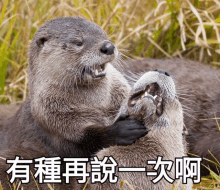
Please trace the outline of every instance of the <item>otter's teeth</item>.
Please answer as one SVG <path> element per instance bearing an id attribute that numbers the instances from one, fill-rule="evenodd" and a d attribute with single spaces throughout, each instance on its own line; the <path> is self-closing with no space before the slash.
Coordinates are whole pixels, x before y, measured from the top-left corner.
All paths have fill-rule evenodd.
<path id="1" fill-rule="evenodd" d="M 96 77 L 98 74 L 98 70 L 96 68 L 95 73 Z"/>
<path id="2" fill-rule="evenodd" d="M 148 94 L 146 91 L 141 95 L 141 98 L 145 98 L 143 97 L 148 96 Z"/>

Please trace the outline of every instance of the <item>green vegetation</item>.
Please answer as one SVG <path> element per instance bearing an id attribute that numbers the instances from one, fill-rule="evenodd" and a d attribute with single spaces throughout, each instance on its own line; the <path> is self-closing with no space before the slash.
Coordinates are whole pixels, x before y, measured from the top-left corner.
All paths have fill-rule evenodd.
<path id="1" fill-rule="evenodd" d="M 38 27 L 42 25 L 44 22 L 56 17 L 74 16 L 79 15 L 97 23 L 100 26 L 109 34 L 109 38 L 116 44 L 123 53 L 131 57 L 184 57 L 210 64 L 220 66 L 220 0 L 153 0 L 149 1 L 143 0 L 118 0 L 49 0 L 0 0 L 0 102 L 4 103 L 19 102 L 23 101 L 27 95 L 27 75 L 26 70 L 28 62 L 28 49 L 32 38 Z"/>
<path id="2" fill-rule="evenodd" d="M 184 57 L 220 67 L 220 0 L 135 0 L 0 0 L 0 103 L 17 103 L 21 102 L 26 98 L 28 89 L 27 74 L 26 70 L 28 63 L 28 49 L 32 38 L 37 29 L 46 21 L 56 17 L 77 16 L 82 16 L 96 23 L 100 26 L 109 34 L 109 38 L 113 41 L 124 54 L 133 58 L 144 57 Z M 195 188 L 210 189 L 220 189 L 219 185 L 220 179 L 216 174 L 211 173 L 210 178 L 204 178 L 201 185 L 195 185 Z"/>

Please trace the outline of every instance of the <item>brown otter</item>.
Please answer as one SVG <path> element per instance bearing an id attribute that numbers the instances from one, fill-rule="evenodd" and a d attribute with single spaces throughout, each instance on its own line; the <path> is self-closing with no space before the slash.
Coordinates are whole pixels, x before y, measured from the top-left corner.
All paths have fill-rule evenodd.
<path id="1" fill-rule="evenodd" d="M 189 149 L 189 153 L 197 155 L 201 157 L 207 158 L 216 162 L 214 158 L 210 155 L 209 151 L 213 154 L 218 161 L 220 161 L 220 132 L 218 126 L 220 115 L 220 71 L 215 69 L 212 67 L 198 62 L 185 59 L 180 59 L 177 58 L 173 59 L 147 59 L 128 61 L 126 63 L 130 68 L 132 72 L 137 73 L 144 72 L 152 70 L 156 68 L 160 68 L 168 71 L 172 75 L 175 80 L 178 94 L 181 103 L 182 103 L 184 111 L 184 122 L 187 128 L 188 132 L 186 139 L 188 143 Z M 219 169 L 215 165 L 203 160 L 205 165 L 210 167 L 213 170 L 218 173 Z M 206 168 L 202 166 L 202 175 L 206 175 L 210 173 Z M 217 119 L 212 119 L 216 117 Z"/>
<path id="2" fill-rule="evenodd" d="M 27 159 L 31 159 L 44 156 L 47 157 L 89 157 L 102 148 L 117 144 L 122 145 L 130 145 L 137 139 L 146 134 L 147 130 L 141 122 L 128 118 L 124 120 L 116 121 L 120 108 L 128 96 L 130 90 L 130 86 L 124 77 L 114 66 L 117 62 L 117 58 L 119 53 L 114 44 L 109 41 L 105 32 L 98 25 L 80 17 L 70 17 L 66 18 L 59 18 L 49 21 L 39 28 L 34 37 L 31 44 L 29 56 L 29 66 L 28 70 L 29 78 L 29 96 L 14 116 L 1 122 L 0 127 L 0 157 L 14 159 L 15 154 Z M 9 168 L 5 164 L 5 160 L 1 160 L 0 173 L 0 180 L 5 188 L 8 189 L 8 180 L 4 171 Z M 35 189 L 30 186 L 26 189 Z"/>
<path id="3" fill-rule="evenodd" d="M 118 167 L 146 167 L 148 171 L 153 170 L 151 166 L 146 164 L 147 160 L 156 160 L 158 156 L 162 156 L 164 160 L 170 160 L 175 161 L 175 157 L 182 157 L 186 155 L 185 144 L 185 140 L 182 134 L 184 125 L 182 107 L 177 97 L 174 82 L 167 72 L 160 70 L 147 72 L 134 84 L 128 104 L 128 109 L 127 113 L 131 118 L 135 118 L 144 121 L 146 128 L 150 131 L 147 135 L 138 140 L 134 144 L 125 147 L 119 146 L 113 146 L 100 151 L 97 154 L 98 158 L 102 160 L 106 156 L 112 156 L 117 161 Z M 114 184 L 112 183 L 106 182 L 102 184 L 99 183 L 91 184 L 88 189 L 92 189 L 96 190 L 101 189 L 106 189 L 119 190 L 119 185 L 122 180 L 126 180 L 133 187 L 139 189 L 159 190 L 164 189 L 171 189 L 172 184 L 169 184 L 164 178 L 156 184 L 150 181 L 155 177 L 146 176 L 146 172 L 115 172 L 118 177 L 118 182 Z M 172 186 L 176 189 L 192 189 L 192 182 L 189 178 L 187 184 L 183 184 L 180 180 L 175 182 Z M 168 174 L 170 177 L 174 178 L 174 166 Z M 122 189 L 131 189 L 125 186 Z"/>

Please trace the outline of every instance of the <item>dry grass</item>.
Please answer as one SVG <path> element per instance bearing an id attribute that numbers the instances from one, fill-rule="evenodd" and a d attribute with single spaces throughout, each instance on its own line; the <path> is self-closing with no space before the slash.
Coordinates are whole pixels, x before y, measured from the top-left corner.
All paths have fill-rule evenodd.
<path id="1" fill-rule="evenodd" d="M 26 70 L 28 62 L 28 49 L 32 38 L 38 27 L 42 25 L 44 22 L 56 17 L 74 16 L 79 15 L 97 23 L 100 26 L 109 34 L 109 38 L 116 44 L 123 53 L 132 57 L 184 57 L 210 64 L 220 67 L 220 0 L 214 0 L 134 0 L 49 0 L 0 0 L 0 103 L 18 103 L 23 101 L 27 95 L 27 75 Z M 195 188 L 210 189 L 220 189 L 219 184 L 219 176 L 212 174 L 211 179 L 206 178 L 202 180 L 201 188 L 198 184 Z"/>
<path id="2" fill-rule="evenodd" d="M 44 22 L 56 17 L 67 16 L 74 16 L 79 15 L 95 22 L 103 28 L 108 33 L 111 40 L 126 54 L 132 57 L 172 57 L 176 56 L 181 57 L 185 57 L 203 62 L 220 66 L 220 0 L 153 0 L 149 1 L 143 0 L 122 0 L 118 1 L 114 0 L 52 0 L 48 1 L 42 0 L 4 0 L 0 2 L 0 92 L 0 102 L 14 103 L 23 101 L 27 95 L 27 76 L 26 69 L 28 62 L 28 49 L 32 38 L 35 32 Z"/>

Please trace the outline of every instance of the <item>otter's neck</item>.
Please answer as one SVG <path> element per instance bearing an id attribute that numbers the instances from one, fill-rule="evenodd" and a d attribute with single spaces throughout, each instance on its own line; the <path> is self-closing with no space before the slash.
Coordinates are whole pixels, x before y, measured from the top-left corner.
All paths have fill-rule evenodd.
<path id="1" fill-rule="evenodd" d="M 155 123 L 151 129 L 148 135 L 151 139 L 157 142 L 162 145 L 161 151 L 165 151 L 167 152 L 163 155 L 168 159 L 173 159 L 176 157 L 181 157 L 186 154 L 185 149 L 185 147 L 183 135 L 183 119 L 182 110 L 169 110 L 171 111 L 165 113 L 166 115 L 163 120 L 164 124 L 159 123 Z"/>

